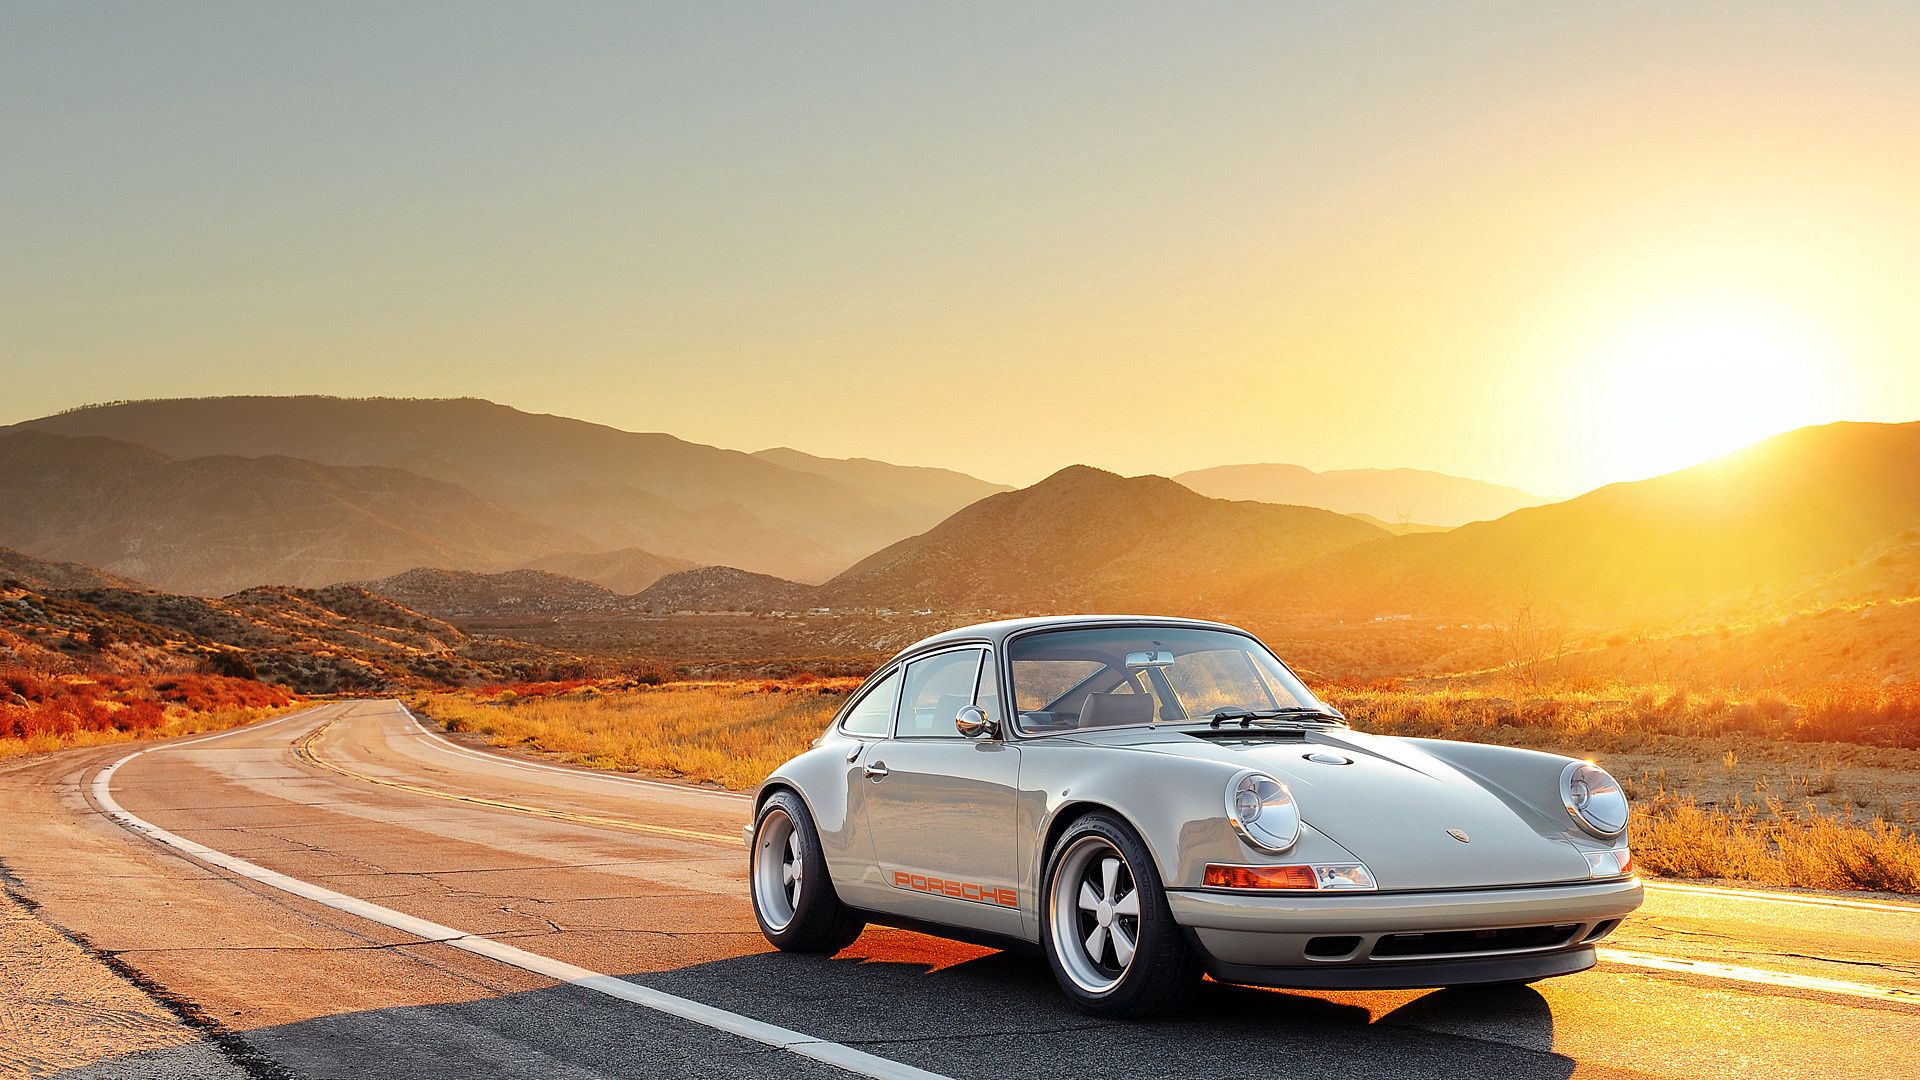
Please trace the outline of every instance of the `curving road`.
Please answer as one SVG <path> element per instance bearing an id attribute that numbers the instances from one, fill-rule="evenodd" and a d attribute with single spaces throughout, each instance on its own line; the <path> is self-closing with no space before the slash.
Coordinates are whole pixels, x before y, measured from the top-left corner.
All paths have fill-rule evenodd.
<path id="1" fill-rule="evenodd" d="M 879 928 L 831 960 L 770 954 L 747 908 L 739 833 L 748 806 L 740 796 L 547 765 L 468 746 L 422 728 L 395 702 L 323 704 L 263 726 L 136 751 L 111 746 L 0 766 L 8 828 L 0 833 L 0 872 L 7 889 L 174 1010 L 212 1032 L 225 1069 L 252 1076 L 826 1077 L 1209 1076 L 1249 1070 L 1292 1076 L 1910 1076 L 1920 1035 L 1920 905 L 1660 885 L 1592 971 L 1515 992 L 1290 993 L 1207 985 L 1193 1013 L 1175 1021 L 1132 1026 L 1091 1020 L 1064 1007 L 1042 961 Z M 168 1050 L 102 1048 L 89 1075 L 172 1074 Z"/>

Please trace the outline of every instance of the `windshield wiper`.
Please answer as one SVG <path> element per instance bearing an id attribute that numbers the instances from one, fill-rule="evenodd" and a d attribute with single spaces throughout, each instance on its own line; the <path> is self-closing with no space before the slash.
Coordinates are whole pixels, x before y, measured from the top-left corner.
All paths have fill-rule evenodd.
<path id="1" fill-rule="evenodd" d="M 1276 720 L 1283 719 L 1302 723 L 1345 724 L 1344 716 L 1321 707 L 1295 706 L 1268 710 L 1252 710 L 1237 708 L 1218 709 L 1212 714 L 1210 728 L 1217 729 L 1226 721 L 1238 721 L 1242 729 L 1249 728 L 1255 721 Z"/>

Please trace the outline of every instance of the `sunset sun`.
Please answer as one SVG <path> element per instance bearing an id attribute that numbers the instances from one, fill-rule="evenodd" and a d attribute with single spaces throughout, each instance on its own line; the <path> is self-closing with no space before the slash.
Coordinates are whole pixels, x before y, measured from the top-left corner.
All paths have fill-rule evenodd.
<path id="1" fill-rule="evenodd" d="M 1642 321 L 1606 344 L 1589 376 L 1587 407 L 1598 413 L 1598 430 L 1623 476 L 1646 476 L 1686 466 L 1792 428 L 1831 419 L 1838 404 L 1832 344 L 1806 322 L 1753 307 L 1705 308 Z"/>

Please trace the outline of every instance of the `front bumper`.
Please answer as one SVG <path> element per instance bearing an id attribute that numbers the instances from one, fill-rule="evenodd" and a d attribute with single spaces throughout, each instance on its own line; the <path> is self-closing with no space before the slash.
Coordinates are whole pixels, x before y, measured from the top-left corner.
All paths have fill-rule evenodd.
<path id="1" fill-rule="evenodd" d="M 1642 889 L 1637 877 L 1613 881 L 1423 893 L 1350 893 L 1256 894 L 1193 890 L 1169 890 L 1168 903 L 1175 921 L 1191 931 L 1215 976 L 1226 981 L 1313 988 L 1412 988 L 1537 979 L 1582 970 L 1594 962 L 1593 946 L 1641 903 Z"/>

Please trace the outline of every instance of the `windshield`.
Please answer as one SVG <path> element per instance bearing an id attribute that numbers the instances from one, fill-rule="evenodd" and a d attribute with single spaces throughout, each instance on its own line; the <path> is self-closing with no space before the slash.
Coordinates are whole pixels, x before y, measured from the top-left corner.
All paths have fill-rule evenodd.
<path id="1" fill-rule="evenodd" d="M 1039 632 L 1015 639 L 1008 652 L 1020 729 L 1033 733 L 1159 722 L 1208 721 L 1218 714 L 1268 714 L 1286 710 L 1327 710 L 1264 646 L 1249 636 L 1221 630 L 1149 626 L 1089 628 Z"/>

